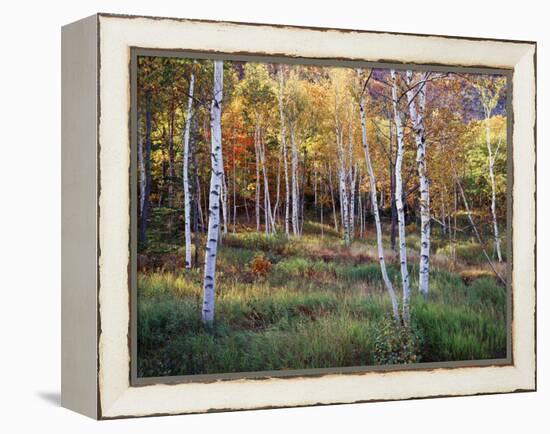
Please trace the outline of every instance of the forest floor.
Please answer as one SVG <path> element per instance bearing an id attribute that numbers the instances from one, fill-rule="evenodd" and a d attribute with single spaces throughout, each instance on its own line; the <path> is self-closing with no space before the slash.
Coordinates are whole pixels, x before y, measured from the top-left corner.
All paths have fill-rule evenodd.
<path id="1" fill-rule="evenodd" d="M 506 290 L 494 277 L 478 245 L 470 239 L 461 240 L 456 247 L 457 261 L 451 261 L 449 240 L 434 230 L 430 280 L 430 293 L 427 299 L 418 294 L 418 237 L 413 226 L 407 238 L 412 296 L 411 303 L 412 325 L 408 333 L 396 327 L 391 319 L 391 304 L 383 283 L 377 258 L 374 233 L 346 248 L 332 229 L 318 224 L 305 222 L 302 239 L 287 240 L 283 235 L 268 235 L 238 227 L 238 232 L 224 235 L 217 262 L 217 284 L 214 327 L 207 329 L 201 322 L 202 268 L 184 270 L 182 266 L 183 250 L 180 245 L 167 245 L 140 255 L 140 270 L 138 274 L 138 376 L 142 377 L 377 365 L 401 363 L 474 360 L 506 357 Z M 400 276 L 395 253 L 387 248 L 388 272 L 400 296 Z M 501 272 L 505 275 L 505 266 L 498 264 Z"/>

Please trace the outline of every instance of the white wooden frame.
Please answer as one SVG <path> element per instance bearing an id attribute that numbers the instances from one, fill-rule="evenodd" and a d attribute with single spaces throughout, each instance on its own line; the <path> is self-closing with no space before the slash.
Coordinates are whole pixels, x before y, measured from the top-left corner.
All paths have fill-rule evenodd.
<path id="1" fill-rule="evenodd" d="M 153 415 L 417 398 L 536 390 L 535 301 L 535 258 L 536 224 L 535 201 L 536 45 L 532 42 L 486 40 L 449 37 L 171 19 L 99 14 L 63 27 L 63 126 L 63 241 L 62 402 L 64 406 L 98 419 Z M 512 285 L 513 289 L 512 364 L 504 366 L 467 367 L 325 375 L 316 377 L 249 379 L 150 385 L 135 387 L 130 386 L 129 309 L 129 257 L 130 195 L 128 177 L 130 162 L 130 47 L 157 49 L 256 54 L 329 59 L 342 59 L 435 65 L 468 66 L 513 69 L 513 162 L 515 182 L 513 186 L 513 244 Z"/>

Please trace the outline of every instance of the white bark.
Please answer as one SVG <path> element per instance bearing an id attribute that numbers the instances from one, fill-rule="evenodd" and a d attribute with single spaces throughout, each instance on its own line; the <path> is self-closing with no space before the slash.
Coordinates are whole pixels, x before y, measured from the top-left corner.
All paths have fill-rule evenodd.
<path id="1" fill-rule="evenodd" d="M 279 110 L 281 126 L 281 139 L 283 151 L 283 161 L 285 181 L 285 233 L 288 239 L 290 233 L 290 194 L 288 170 L 286 135 L 283 101 L 283 88 L 284 90 L 283 73 L 281 67 L 279 69 Z"/>
<path id="2" fill-rule="evenodd" d="M 223 88 L 223 61 L 214 60 L 214 76 L 213 97 L 211 105 L 211 174 L 210 185 L 208 231 L 205 253 L 204 279 L 203 288 L 202 321 L 206 324 L 211 325 L 214 319 L 215 287 L 215 276 L 220 220 L 220 194 L 222 186 L 223 168 L 222 140 L 221 119 L 221 108 Z"/>
<path id="3" fill-rule="evenodd" d="M 346 181 L 346 177 L 345 168 L 342 167 L 342 163 L 340 163 L 339 180 L 341 205 L 342 219 L 344 230 L 344 237 L 345 245 L 348 246 L 350 245 L 349 220 L 349 214 L 348 216 L 349 209 L 348 198 L 347 194 Z"/>
<path id="4" fill-rule="evenodd" d="M 277 166 L 276 189 L 276 199 L 272 214 L 273 218 L 273 224 L 274 228 L 276 228 L 276 224 L 278 224 L 279 216 L 280 194 L 280 188 L 281 166 L 281 160 L 279 157 Z"/>
<path id="5" fill-rule="evenodd" d="M 292 228 L 294 236 L 299 236 L 298 217 L 299 196 L 298 187 L 298 152 L 296 144 L 295 135 L 295 124 L 292 124 L 290 129 L 291 137 L 291 170 L 292 192 Z"/>
<path id="6" fill-rule="evenodd" d="M 313 163 L 314 167 L 314 204 L 315 212 L 317 209 L 317 169 L 315 162 Z"/>
<path id="7" fill-rule="evenodd" d="M 357 175 L 357 164 L 356 162 L 352 172 L 350 175 L 351 179 L 350 180 L 350 200 L 349 223 L 350 239 L 353 240 L 355 235 L 355 205 L 356 197 Z"/>
<path id="8" fill-rule="evenodd" d="M 140 219 L 143 214 L 144 206 L 145 202 L 146 188 L 146 178 L 145 165 L 143 153 L 143 136 L 141 133 L 141 117 L 138 112 L 138 132 L 137 130 L 138 138 L 138 155 L 139 177 L 140 198 L 139 207 L 139 213 Z"/>
<path id="9" fill-rule="evenodd" d="M 429 291 L 430 240 L 430 223 L 431 219 L 430 214 L 430 202 L 429 179 L 427 175 L 426 150 L 426 146 L 424 116 L 426 96 L 426 87 L 427 73 L 423 73 L 421 79 L 422 83 L 417 90 L 411 89 L 413 74 L 411 70 L 406 71 L 406 82 L 410 89 L 406 92 L 411 120 L 417 149 L 416 158 L 418 172 L 420 184 L 420 206 L 421 228 L 420 258 L 419 269 L 419 290 L 425 297 Z"/>
<path id="10" fill-rule="evenodd" d="M 347 191 L 347 176 L 345 162 L 345 156 L 343 146 L 343 133 L 337 113 L 337 96 L 335 99 L 335 134 L 338 158 L 339 162 L 339 184 L 340 200 L 341 218 L 344 231 L 344 241 L 346 246 L 349 246 L 350 242 L 349 225 L 349 207 Z"/>
<path id="11" fill-rule="evenodd" d="M 491 212 L 494 235 L 495 249 L 497 254 L 498 262 L 502 261 L 501 245 L 496 210 L 496 181 L 494 171 L 494 165 L 496 160 L 496 156 L 498 152 L 498 148 L 493 152 L 490 136 L 490 119 L 493 109 L 497 106 L 503 82 L 499 84 L 498 81 L 486 80 L 481 80 L 473 83 L 475 87 L 479 92 L 484 112 L 484 117 L 486 137 L 486 144 L 488 152 L 488 161 L 491 190 Z M 495 88 L 491 90 L 489 85 L 493 82 Z"/>
<path id="12" fill-rule="evenodd" d="M 260 127 L 259 141 L 258 145 L 260 162 L 261 167 L 264 181 L 264 206 L 265 226 L 265 230 L 266 234 L 270 233 L 276 233 L 275 225 L 271 207 L 271 203 L 269 185 L 269 181 L 266 168 L 265 145 L 264 138 Z"/>
<path id="13" fill-rule="evenodd" d="M 187 269 L 191 268 L 191 220 L 190 216 L 191 204 L 191 200 L 189 178 L 189 147 L 191 123 L 191 119 L 193 115 L 193 105 L 194 83 L 195 77 L 193 71 L 190 76 L 187 109 L 184 132 L 183 142 L 184 146 L 183 165 L 183 179 L 184 201 L 185 249 L 185 268 Z"/>
<path id="14" fill-rule="evenodd" d="M 337 138 L 338 144 L 338 154 L 340 162 L 340 207 L 342 214 L 342 222 L 344 226 L 344 241 L 347 247 L 350 242 L 349 225 L 349 211 L 348 194 L 346 186 L 346 168 L 344 164 L 344 153 L 342 147 L 342 142 L 341 137 L 339 141 Z"/>
<path id="15" fill-rule="evenodd" d="M 370 187 L 370 193 L 376 229 L 378 255 L 382 276 L 390 297 L 392 305 L 392 309 L 395 320 L 399 322 L 400 318 L 397 297 L 395 291 L 387 273 L 385 262 L 381 224 L 380 219 L 377 200 L 376 184 L 376 180 L 370 157 L 370 153 L 367 135 L 365 106 L 364 97 L 364 91 L 360 96 L 360 112 L 362 131 L 362 139 Z M 361 70 L 357 70 L 360 76 L 362 74 Z"/>
<path id="16" fill-rule="evenodd" d="M 259 150 L 259 127 L 257 123 L 256 127 L 254 139 L 255 151 L 255 164 L 256 172 L 255 205 L 256 225 L 256 229 L 259 233 L 260 229 L 260 199 L 261 195 L 260 186 L 260 173 Z"/>
<path id="17" fill-rule="evenodd" d="M 334 222 L 334 228 L 336 233 L 338 233 L 339 229 L 338 228 L 338 220 L 336 214 L 336 209 L 334 191 L 333 183 L 332 178 L 332 170 L 330 164 L 328 164 L 329 178 L 329 182 L 331 198 L 333 214 Z"/>
<path id="18" fill-rule="evenodd" d="M 404 154 L 404 135 L 401 114 L 398 106 L 397 85 L 397 76 L 395 70 L 390 71 L 392 84 L 392 98 L 394 117 L 397 135 L 397 155 L 395 167 L 396 197 L 396 203 L 398 222 L 399 248 L 401 277 L 402 278 L 403 296 L 402 306 L 403 312 L 403 322 L 409 325 L 410 315 L 410 306 L 409 308 L 410 299 L 409 278 L 407 266 L 406 238 L 405 229 L 405 222 L 403 196 L 402 171 L 402 166 Z"/>
<path id="19" fill-rule="evenodd" d="M 349 203 L 349 213 L 348 217 L 349 223 L 349 237 L 352 241 L 354 237 L 355 213 L 355 196 L 356 176 L 356 172 L 357 168 L 355 167 L 353 162 L 354 160 L 353 153 L 354 149 L 353 136 L 353 103 L 350 101 L 349 124 L 349 170 L 348 179 L 350 196 Z"/>
<path id="20" fill-rule="evenodd" d="M 498 224 L 496 213 L 496 183 L 494 171 L 495 159 L 496 155 L 493 154 L 493 150 L 490 138 L 490 121 L 491 109 L 486 105 L 484 106 L 485 118 L 486 144 L 488 152 L 489 173 L 491 186 L 491 210 L 494 235 L 495 246 L 498 262 L 502 262 L 502 257 Z"/>

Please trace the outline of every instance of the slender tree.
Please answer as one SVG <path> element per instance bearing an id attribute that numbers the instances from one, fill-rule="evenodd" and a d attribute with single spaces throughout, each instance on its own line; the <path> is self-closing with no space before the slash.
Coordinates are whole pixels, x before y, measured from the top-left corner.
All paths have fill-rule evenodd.
<path id="1" fill-rule="evenodd" d="M 408 326 L 410 319 L 410 299 L 409 278 L 407 264 L 407 257 L 404 208 L 403 194 L 402 168 L 404 153 L 404 142 L 403 123 L 399 106 L 397 76 L 396 72 L 392 69 L 390 72 L 392 86 L 391 90 L 392 96 L 392 100 L 397 139 L 397 156 L 395 168 L 396 192 L 396 202 L 398 221 L 399 247 L 400 266 L 402 283 L 403 297 L 402 303 L 403 317 L 404 324 Z"/>
<path id="2" fill-rule="evenodd" d="M 333 213 L 334 225 L 335 232 L 339 233 L 338 232 L 338 221 L 336 213 L 336 206 L 332 176 L 332 171 L 330 163 L 328 163 L 329 182 L 331 198 L 332 208 Z"/>
<path id="3" fill-rule="evenodd" d="M 202 321 L 208 325 L 212 324 L 214 320 L 215 286 L 216 261 L 220 228 L 220 195 L 222 187 L 223 170 L 222 137 L 221 119 L 223 88 L 223 61 L 219 60 L 214 60 L 214 74 L 213 93 L 210 112 L 211 122 L 211 169 L 208 224 L 207 245 L 205 251 L 205 260 L 203 290 Z"/>
<path id="4" fill-rule="evenodd" d="M 430 72 L 423 72 L 419 83 L 413 83 L 413 72 L 407 69 L 406 76 L 406 83 L 408 87 L 406 92 L 411 120 L 417 149 L 416 158 L 417 167 L 420 184 L 420 192 L 419 196 L 421 221 L 420 226 L 421 234 L 420 253 L 419 276 L 419 289 L 422 294 L 426 296 L 429 291 L 430 241 L 430 225 L 431 221 L 430 212 L 430 183 L 427 172 L 426 145 L 426 133 L 424 121 L 424 116 L 426 100 L 426 85 Z"/>
<path id="5" fill-rule="evenodd" d="M 183 144 L 183 179 L 184 201 L 185 248 L 185 268 L 191 268 L 191 213 L 191 201 L 189 175 L 189 149 L 191 122 L 193 111 L 194 86 L 195 78 L 193 70 L 190 74 L 186 116 L 185 121 Z"/>
<path id="6" fill-rule="evenodd" d="M 255 207 L 256 225 L 256 229 L 259 233 L 260 229 L 260 200 L 261 196 L 260 173 L 260 168 L 259 145 L 259 126 L 257 122 L 256 124 L 254 138 L 255 160 L 256 177 L 255 180 Z"/>
<path id="7" fill-rule="evenodd" d="M 286 139 L 286 130 L 284 108 L 284 87 L 283 66 L 279 65 L 278 75 L 279 81 L 279 90 L 278 94 L 279 112 L 281 129 L 280 131 L 282 147 L 283 161 L 285 184 L 285 212 L 284 210 L 285 232 L 287 239 L 290 235 L 290 194 L 288 170 L 287 146 Z"/>
<path id="8" fill-rule="evenodd" d="M 143 144 L 142 123 L 141 115 L 138 109 L 137 143 L 138 145 L 138 159 L 139 181 L 139 217 L 141 221 L 144 209 L 145 198 L 146 184 L 146 177 L 144 155 Z"/>
<path id="9" fill-rule="evenodd" d="M 295 122 L 290 126 L 291 146 L 291 169 L 292 191 L 292 228 L 294 236 L 299 236 L 298 208 L 299 204 L 298 177 L 298 152 L 295 135 L 296 125 Z"/>
<path id="10" fill-rule="evenodd" d="M 354 163 L 354 154 L 353 131 L 353 101 L 350 100 L 349 121 L 348 131 L 349 153 L 348 181 L 349 187 L 349 214 L 348 218 L 349 222 L 349 237 L 352 241 L 354 237 L 355 221 L 355 206 L 356 178 L 357 170 L 356 163 Z"/>
<path id="11" fill-rule="evenodd" d="M 501 244 L 496 209 L 496 192 L 495 163 L 499 148 L 494 149 L 491 140 L 491 134 L 490 119 L 493 112 L 497 105 L 503 88 L 506 81 L 502 78 L 484 76 L 473 82 L 475 87 L 478 91 L 483 109 L 485 129 L 485 140 L 488 153 L 488 167 L 491 190 L 491 213 L 495 246 L 498 262 L 502 262 Z"/>
<path id="12" fill-rule="evenodd" d="M 147 90 L 145 93 L 145 122 L 146 126 L 145 131 L 145 152 L 143 156 L 144 165 L 142 178 L 144 186 L 141 196 L 140 231 L 139 238 L 142 244 L 143 245 L 147 245 L 147 228 L 151 210 L 150 198 L 152 182 L 151 170 L 152 132 L 152 97 L 151 90 Z"/>
<path id="13" fill-rule="evenodd" d="M 397 298 L 395 291 L 387 273 L 383 244 L 382 232 L 377 199 L 376 180 L 371 160 L 367 132 L 366 120 L 365 101 L 364 96 L 368 82 L 368 78 L 363 85 L 359 98 L 359 104 L 362 132 L 362 139 L 369 182 L 371 199 L 376 231 L 378 257 L 383 280 L 390 296 L 394 318 L 398 322 L 400 321 L 399 310 Z M 361 78 L 364 72 L 358 68 L 358 74 Z"/>
<path id="14" fill-rule="evenodd" d="M 345 157 L 343 146 L 343 130 L 339 115 L 339 97 L 338 90 L 336 87 L 334 98 L 334 119 L 335 137 L 339 166 L 339 184 L 340 202 L 341 216 L 344 233 L 344 241 L 346 246 L 350 246 L 349 215 L 349 206 L 347 190 L 347 182 L 348 177 L 346 172 Z"/>

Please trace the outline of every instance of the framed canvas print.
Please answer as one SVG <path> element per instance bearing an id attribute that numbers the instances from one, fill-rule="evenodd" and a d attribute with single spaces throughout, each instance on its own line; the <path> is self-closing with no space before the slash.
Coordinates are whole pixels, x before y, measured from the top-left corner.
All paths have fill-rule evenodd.
<path id="1" fill-rule="evenodd" d="M 65 26 L 62 32 L 62 195 L 62 404 L 96 419 L 529 391 L 536 389 L 535 300 L 535 213 L 536 43 L 530 42 L 99 14 Z"/>

